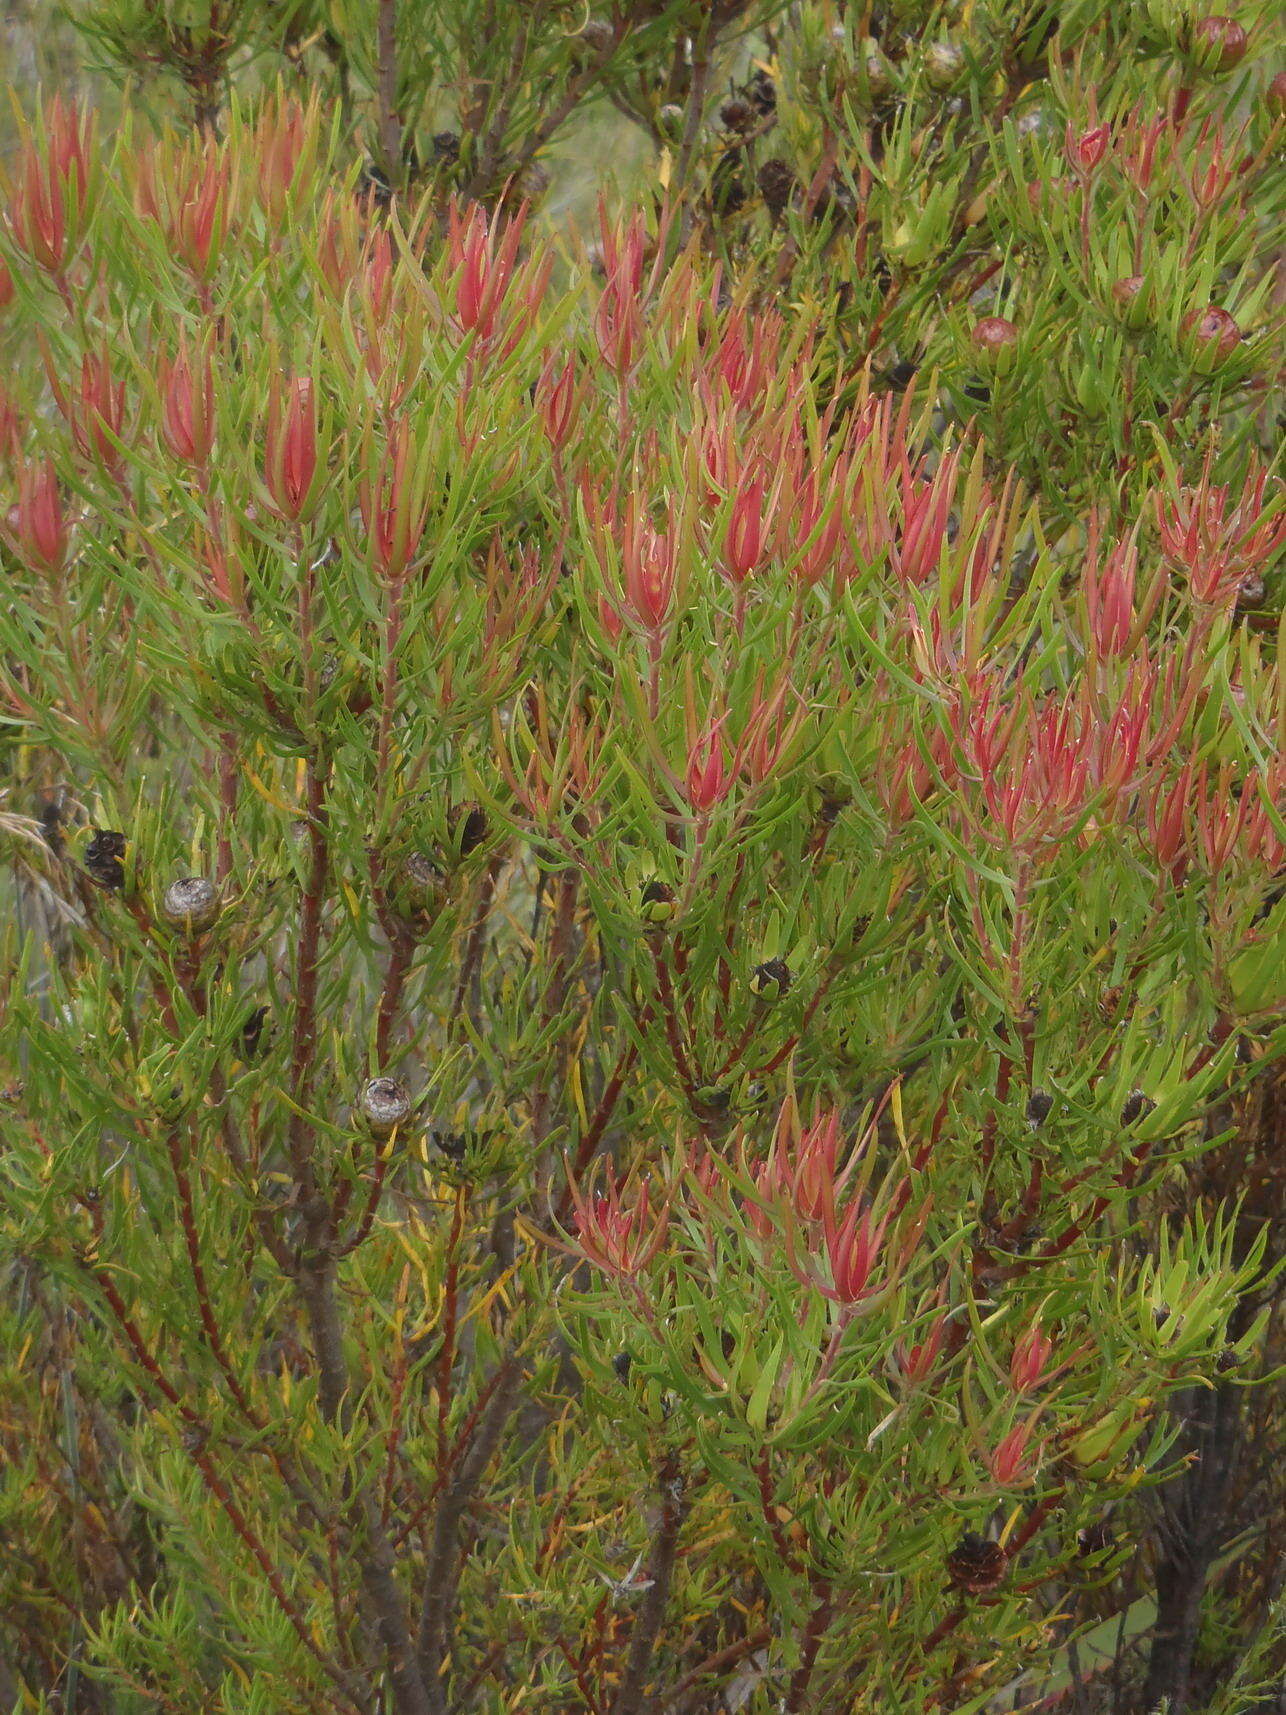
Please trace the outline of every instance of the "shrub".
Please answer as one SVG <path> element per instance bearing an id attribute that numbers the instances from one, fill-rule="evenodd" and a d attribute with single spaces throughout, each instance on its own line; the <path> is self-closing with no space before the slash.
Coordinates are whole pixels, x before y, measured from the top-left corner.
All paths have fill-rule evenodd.
<path id="1" fill-rule="evenodd" d="M 444 1710 L 977 1709 L 1057 1689 L 1072 1637 L 1133 1598 L 1131 1560 L 1156 1498 L 1203 1532 L 1175 1589 L 1157 1552 L 1157 1636 L 1140 1697 L 1186 1699 L 1243 1386 L 1272 1368 L 1279 1251 L 1284 793 L 1278 584 L 1286 526 L 1270 445 L 1281 308 L 1274 304 L 1271 70 L 1224 21 L 1080 6 L 1063 15 L 903 6 L 867 18 L 727 5 L 570 22 L 568 9 L 442 9 L 458 36 L 407 47 L 412 12 L 340 27 L 248 7 L 231 17 L 96 9 L 87 22 L 122 60 L 168 62 L 195 104 L 188 134 L 127 124 L 104 146 L 86 112 L 54 100 L 22 144 L 2 238 L 11 395 L 3 401 L 7 839 L 15 912 L 2 995 L 5 1533 L 0 1654 L 17 1709 Z M 601 222 L 591 253 L 561 242 L 521 200 L 557 127 L 595 93 L 648 121 L 665 198 Z M 221 98 L 239 57 L 273 42 L 301 63 L 321 49 L 371 126 L 379 181 L 323 97 Z M 427 168 L 419 134 L 454 87 L 461 143 Z M 1243 1647 L 1270 1597 L 1260 1588 L 1223 1629 Z M 512 80 L 497 75 L 509 27 L 525 33 Z M 628 92 L 669 62 L 668 102 Z"/>

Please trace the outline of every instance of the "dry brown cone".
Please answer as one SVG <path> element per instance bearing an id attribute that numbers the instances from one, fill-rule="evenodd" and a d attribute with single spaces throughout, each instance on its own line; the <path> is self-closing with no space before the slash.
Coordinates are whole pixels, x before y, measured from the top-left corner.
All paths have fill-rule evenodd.
<path id="1" fill-rule="evenodd" d="M 970 1594 L 982 1594 L 994 1590 L 1003 1582 L 1008 1566 L 1008 1554 L 1002 1545 L 973 1532 L 967 1532 L 947 1557 L 947 1571 L 953 1585 Z"/>
<path id="2" fill-rule="evenodd" d="M 777 220 L 788 205 L 797 182 L 794 174 L 787 164 L 779 158 L 774 157 L 765 162 L 760 168 L 757 175 L 758 188 L 773 219 Z"/>

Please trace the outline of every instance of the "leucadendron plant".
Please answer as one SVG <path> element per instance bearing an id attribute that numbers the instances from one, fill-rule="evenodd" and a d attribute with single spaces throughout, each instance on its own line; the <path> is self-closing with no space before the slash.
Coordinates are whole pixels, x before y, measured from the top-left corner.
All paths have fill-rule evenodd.
<path id="1" fill-rule="evenodd" d="M 1274 591 L 1286 535 L 1280 481 L 1252 431 L 1189 441 L 1164 412 L 1129 416 L 1129 453 L 1062 451 L 1078 483 L 1051 496 L 1038 470 L 1053 382 L 1073 358 L 996 313 L 969 334 L 998 389 L 975 423 L 926 367 L 896 387 L 835 323 L 713 256 L 691 197 L 603 224 L 591 256 L 502 206 L 377 195 L 321 104 L 228 108 L 222 134 L 97 136 L 88 115 L 54 101 L 21 146 L 3 224 L 2 657 L 8 922 L 2 993 L 0 1685 L 17 1710 L 298 1712 L 983 1710 L 1056 1692 L 1077 1636 L 1117 1608 L 1158 1488 L 1183 1478 L 1190 1400 L 1227 1396 L 1272 1368 L 1280 1168 L 1270 1154 L 1281 1062 L 1286 699 Z M 1195 243 L 1164 311 L 1195 399 L 1224 361 L 1254 367 L 1202 308 L 1215 278 Z M 1077 131 L 1065 268 L 1047 291 L 1064 304 L 1098 280 L 1090 176 L 1119 170 Z M 1187 103 L 1154 153 L 1173 160 Z"/>

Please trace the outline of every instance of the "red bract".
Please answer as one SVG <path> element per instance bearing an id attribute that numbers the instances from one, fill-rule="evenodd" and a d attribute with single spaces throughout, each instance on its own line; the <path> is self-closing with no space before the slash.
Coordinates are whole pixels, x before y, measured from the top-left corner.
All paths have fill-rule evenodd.
<path id="1" fill-rule="evenodd" d="M 1188 860 L 1187 820 L 1192 778 L 1192 766 L 1189 762 L 1166 792 L 1160 790 L 1161 782 L 1154 783 L 1146 802 L 1146 822 L 1149 844 L 1159 865 L 1176 882 L 1182 879 Z"/>
<path id="2" fill-rule="evenodd" d="M 1118 541 L 1101 568 L 1099 557 L 1099 522 L 1095 517 L 1090 524 L 1087 558 L 1081 581 L 1087 612 L 1090 637 L 1096 654 L 1103 660 L 1114 659 L 1126 653 L 1129 647 L 1135 620 L 1134 599 L 1138 560 L 1138 525 L 1125 540 Z"/>
<path id="3" fill-rule="evenodd" d="M 210 148 L 199 170 L 194 170 L 180 190 L 169 226 L 170 241 L 191 274 L 198 280 L 208 280 L 217 266 L 227 225 L 231 175 L 227 158 Z"/>
<path id="4" fill-rule="evenodd" d="M 0 386 L 0 462 L 15 459 L 19 456 L 21 444 L 21 420 L 16 406 L 4 389 Z"/>
<path id="5" fill-rule="evenodd" d="M 785 676 L 766 698 L 758 684 L 738 750 L 741 774 L 753 784 L 761 783 L 773 774 L 787 745 L 794 736 L 802 716 L 789 713 L 787 705 L 792 688 Z"/>
<path id="6" fill-rule="evenodd" d="M 916 477 L 908 465 L 904 466 L 901 476 L 902 525 L 892 544 L 893 565 L 904 581 L 921 586 L 938 568 L 958 479 L 959 453 L 954 451 L 943 458 L 932 478 L 925 480 Z"/>
<path id="7" fill-rule="evenodd" d="M 1011 1357 L 1010 1372 L 1011 1385 L 1016 1392 L 1025 1392 L 1037 1387 L 1046 1376 L 1048 1365 L 1054 1349 L 1052 1341 L 1037 1322 L 1017 1342 Z"/>
<path id="8" fill-rule="evenodd" d="M 726 797 L 730 784 L 725 761 L 721 730 L 725 717 L 708 724 L 702 733 L 690 747 L 685 778 L 685 789 L 689 804 L 696 814 L 705 815 Z"/>
<path id="9" fill-rule="evenodd" d="M 1089 765 L 1089 777 L 1100 798 L 1095 812 L 1101 821 L 1112 820 L 1128 803 L 1144 749 L 1144 739 L 1150 728 L 1157 673 L 1146 655 L 1132 664 L 1115 707 L 1108 713 L 1092 700 L 1082 695 L 1082 728 Z"/>
<path id="10" fill-rule="evenodd" d="M 1217 127 L 1205 126 L 1190 152 L 1190 161 L 1185 176 L 1188 189 L 1198 207 L 1205 212 L 1224 203 L 1225 195 L 1238 176 L 1238 165 L 1227 160 L 1223 146 L 1223 135 Z M 1233 210 L 1224 205 L 1225 215 Z M 1205 148 L 1209 143 L 1209 154 L 1205 157 Z"/>
<path id="11" fill-rule="evenodd" d="M 623 629 L 623 619 L 618 611 L 600 591 L 598 598 L 598 611 L 600 623 L 609 640 L 613 643 L 619 640 Z"/>
<path id="12" fill-rule="evenodd" d="M 1 257 L 0 259 L 0 312 L 8 308 L 12 302 L 15 295 L 15 288 L 11 272 Z"/>
<path id="13" fill-rule="evenodd" d="M 756 315 L 747 339 L 747 311 L 740 307 L 729 316 L 721 338 L 706 367 L 723 383 L 735 406 L 743 409 L 761 394 L 768 380 L 777 373 L 782 330 L 781 318 L 774 314 Z"/>
<path id="14" fill-rule="evenodd" d="M 856 1303 L 871 1290 L 871 1279 L 890 1217 L 887 1213 L 877 1221 L 872 1210 L 855 1200 L 841 1222 L 829 1204 L 823 1213 L 823 1230 L 830 1281 L 816 1280 L 817 1288 L 832 1302 L 849 1305 Z"/>
<path id="15" fill-rule="evenodd" d="M 387 229 L 380 228 L 371 233 L 361 259 L 360 270 L 361 288 L 365 306 L 372 323 L 377 326 L 382 325 L 391 313 L 392 286 L 396 260 L 392 239 Z"/>
<path id="16" fill-rule="evenodd" d="M 377 463 L 369 437 L 364 452 L 365 469 L 359 485 L 359 508 L 368 535 L 369 551 L 373 568 L 383 578 L 394 582 L 404 576 L 418 551 L 427 518 L 426 473 L 415 463 L 416 448 L 409 424 L 403 419 L 392 429 L 382 456 Z"/>
<path id="17" fill-rule="evenodd" d="M 1133 185 L 1140 190 L 1147 190 L 1151 185 L 1155 171 L 1158 146 L 1165 140 L 1167 160 L 1177 144 L 1176 130 L 1168 113 L 1158 113 L 1145 123 L 1141 107 L 1135 107 L 1119 127 L 1114 150 L 1115 160 Z"/>
<path id="18" fill-rule="evenodd" d="M 38 464 L 28 464 L 18 472 L 18 502 L 10 516 L 16 542 L 21 556 L 33 567 L 48 573 L 58 573 L 65 563 L 68 549 L 68 533 L 59 490 L 57 475 L 52 461 L 46 460 Z"/>
<path id="19" fill-rule="evenodd" d="M 664 1245 L 668 1224 L 668 1202 L 653 1213 L 650 1202 L 650 1186 L 645 1182 L 632 1206 L 623 1200 L 622 1189 L 608 1176 L 603 1190 L 586 1197 L 573 1180 L 570 1185 L 579 1251 L 585 1259 L 606 1273 L 619 1278 L 632 1278 L 648 1265 Z"/>
<path id="20" fill-rule="evenodd" d="M 1196 849 L 1208 874 L 1213 877 L 1234 863 L 1245 869 L 1263 868 L 1272 874 L 1280 870 L 1286 852 L 1264 799 L 1273 798 L 1279 814 L 1283 810 L 1281 769 L 1264 781 L 1256 776 L 1237 779 L 1229 765 L 1223 765 L 1213 779 L 1205 763 L 1195 773 L 1191 806 Z"/>
<path id="21" fill-rule="evenodd" d="M 795 1213 L 810 1221 L 820 1220 L 833 1205 L 836 1188 L 836 1169 L 843 1122 L 837 1108 L 817 1114 L 791 1151 L 788 1139 L 779 1130 L 774 1151 L 781 1187 Z"/>
<path id="22" fill-rule="evenodd" d="M 624 539 L 621 546 L 623 566 L 625 600 L 635 618 L 648 632 L 659 633 L 667 620 L 674 588 L 677 550 L 673 532 L 658 533 L 644 518 L 636 497 L 631 495 L 626 504 Z"/>
<path id="23" fill-rule="evenodd" d="M 874 783 L 876 795 L 885 813 L 890 829 L 902 828 L 915 814 L 917 807 L 927 802 L 938 789 L 941 780 L 952 781 L 958 772 L 948 736 L 941 728 L 935 727 L 927 735 L 905 734 L 905 720 L 896 716 L 885 736 L 885 754 L 892 759 L 890 765 L 877 771 Z"/>
<path id="24" fill-rule="evenodd" d="M 1024 1485 L 1035 1475 L 1040 1463 L 1040 1448 L 1029 1452 L 1032 1436 L 1037 1420 L 1035 1416 L 1010 1431 L 988 1455 L 988 1469 L 994 1481 L 1005 1488 Z"/>
<path id="25" fill-rule="evenodd" d="M 15 244 L 39 267 L 55 275 L 64 272 L 83 234 L 91 186 L 91 164 L 94 156 L 93 117 L 56 97 L 44 115 L 44 149 L 29 139 L 24 147 L 17 175 L 17 191 L 10 209 L 10 227 Z"/>
<path id="26" fill-rule="evenodd" d="M 966 770 L 976 782 L 991 830 L 982 825 L 983 837 L 1030 856 L 1066 837 L 1086 811 L 1095 793 L 1096 721 L 1073 694 L 1035 706 L 1029 697 L 1013 698 L 992 680 L 978 685 L 966 712 L 958 709 L 952 716 Z"/>
<path id="27" fill-rule="evenodd" d="M 848 1167 L 837 1175 L 837 1161 L 844 1130 L 839 1109 L 817 1110 L 810 1125 L 801 1132 L 794 1098 L 788 1098 L 780 1109 L 769 1154 L 753 1171 L 754 1182 L 763 1202 L 747 1204 L 754 1228 L 761 1235 L 779 1228 L 773 1213 L 779 1214 L 791 1234 L 800 1220 L 813 1226 L 823 1222 L 861 1156 L 861 1149 L 855 1150 Z M 805 1269 L 795 1268 L 800 1279 L 812 1279 Z M 789 1247 L 794 1255 L 793 1239 Z"/>
<path id="28" fill-rule="evenodd" d="M 643 335 L 641 296 L 645 249 L 645 235 L 642 219 L 636 215 L 622 236 L 612 230 L 600 209 L 603 263 L 606 280 L 594 318 L 594 332 L 600 354 L 605 364 L 621 383 L 632 369 L 640 351 Z"/>
<path id="29" fill-rule="evenodd" d="M 937 1315 L 923 1339 L 909 1347 L 900 1341 L 894 1348 L 894 1356 L 905 1380 L 912 1386 L 917 1386 L 924 1381 L 933 1370 L 944 1343 L 950 1312 L 945 1310 Z"/>
<path id="30" fill-rule="evenodd" d="M 332 298 L 341 300 L 364 267 L 367 255 L 372 253 L 379 240 L 389 243 L 387 229 L 379 228 L 368 234 L 360 223 L 358 206 L 351 197 L 343 197 L 331 189 L 324 197 L 318 222 L 317 263 Z"/>
<path id="31" fill-rule="evenodd" d="M 523 224 L 521 218 L 510 221 L 497 242 L 497 232 L 482 208 L 476 207 L 463 220 L 454 205 L 449 212 L 448 252 L 456 269 L 455 303 L 457 319 L 463 331 L 473 333 L 481 343 L 489 341 L 496 331 L 499 314 L 514 272 Z"/>
<path id="32" fill-rule="evenodd" d="M 270 404 L 265 453 L 265 482 L 273 506 L 279 516 L 292 523 L 298 523 L 314 508 L 317 500 L 318 429 L 314 385 L 309 377 L 294 377 L 286 386 L 286 403 L 283 411 L 278 391 L 274 390 Z"/>
<path id="33" fill-rule="evenodd" d="M 96 355 L 87 355 L 82 361 L 81 381 L 78 405 L 72 424 L 74 443 L 82 456 L 98 463 L 110 473 L 119 474 L 123 461 L 118 445 L 124 425 L 125 382 L 113 382 L 108 354 L 104 351 Z"/>
<path id="34" fill-rule="evenodd" d="M 584 387 L 578 380 L 575 358 L 569 356 L 558 370 L 555 358 L 551 355 L 544 366 L 536 388 L 536 403 L 547 438 L 556 452 L 561 451 L 569 439 L 584 395 Z"/>
<path id="35" fill-rule="evenodd" d="M 1100 124 L 1092 127 L 1078 134 L 1069 125 L 1067 133 L 1067 157 L 1074 172 L 1082 178 L 1088 178 L 1099 166 L 1106 152 L 1110 136 L 1110 126 Z"/>
<path id="36" fill-rule="evenodd" d="M 319 110 L 315 101 L 306 108 L 294 99 L 286 99 L 266 112 L 255 133 L 256 186 L 261 204 L 274 227 L 279 229 L 295 204 L 302 201 L 307 191 L 316 149 Z"/>
<path id="37" fill-rule="evenodd" d="M 837 570 L 840 558 L 839 551 L 846 521 L 844 500 L 847 483 L 847 469 L 834 470 L 826 491 L 813 471 L 805 476 L 796 492 L 793 510 L 781 520 L 781 537 L 789 537 L 789 543 L 779 540 L 778 553 L 798 552 L 793 574 L 803 584 L 812 589 Z M 866 540 L 872 533 L 859 530 L 865 520 L 857 513 L 846 520 L 863 534 L 864 562 L 869 564 L 877 551 L 872 541 Z M 854 560 L 848 560 L 846 568 L 850 577 L 864 567 Z"/>
<path id="38" fill-rule="evenodd" d="M 205 341 L 193 359 L 184 337 L 174 361 L 162 361 L 159 378 L 162 397 L 161 434 L 165 445 L 173 457 L 183 463 L 199 467 L 207 464 L 213 443 L 215 427 L 213 370 L 209 342 Z"/>
<path id="39" fill-rule="evenodd" d="M 1210 459 L 1198 487 L 1181 487 L 1168 496 L 1157 494 L 1156 505 L 1163 555 L 1172 568 L 1185 574 L 1194 600 L 1203 605 L 1226 609 L 1235 602 L 1240 585 L 1250 573 L 1267 568 L 1286 540 L 1286 515 L 1264 505 L 1267 472 L 1253 463 L 1237 506 L 1228 511 L 1229 487 L 1210 484 Z"/>
<path id="40" fill-rule="evenodd" d="M 1016 496 L 1016 477 L 1010 471 L 998 500 L 987 482 L 967 488 L 961 510 L 963 515 L 945 581 L 947 589 L 967 606 L 975 604 L 985 611 L 985 597 L 1001 556 L 1005 553 Z"/>
<path id="41" fill-rule="evenodd" d="M 761 473 L 742 479 L 734 498 L 725 536 L 721 566 L 728 578 L 736 585 L 741 585 L 759 566 L 764 554 L 767 532 L 776 503 L 779 488 L 769 496 L 767 481 Z"/>
<path id="42" fill-rule="evenodd" d="M 707 506 L 717 506 L 736 483 L 739 466 L 733 443 L 732 426 L 725 418 L 721 420 L 716 414 L 716 408 L 705 399 L 707 412 L 694 442 L 698 463 L 698 476 Z"/>

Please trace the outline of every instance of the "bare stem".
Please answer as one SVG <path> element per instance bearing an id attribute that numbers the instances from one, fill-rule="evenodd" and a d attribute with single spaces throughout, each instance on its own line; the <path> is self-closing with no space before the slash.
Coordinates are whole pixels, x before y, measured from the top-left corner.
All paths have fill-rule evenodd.
<path id="1" fill-rule="evenodd" d="M 397 0 L 378 0 L 377 31 L 377 71 L 378 139 L 386 181 L 392 191 L 400 189 L 402 174 L 402 127 L 397 105 L 398 77 L 396 30 L 397 22 Z"/>
<path id="2" fill-rule="evenodd" d="M 644 1690 L 669 1596 L 677 1554 L 679 1532 L 687 1509 L 677 1453 L 669 1453 L 663 1461 L 660 1472 L 661 1517 L 655 1534 L 648 1564 L 649 1585 L 634 1623 L 626 1667 L 613 1707 L 613 1715 L 639 1715 L 647 1706 Z"/>

